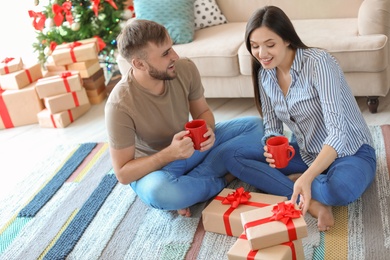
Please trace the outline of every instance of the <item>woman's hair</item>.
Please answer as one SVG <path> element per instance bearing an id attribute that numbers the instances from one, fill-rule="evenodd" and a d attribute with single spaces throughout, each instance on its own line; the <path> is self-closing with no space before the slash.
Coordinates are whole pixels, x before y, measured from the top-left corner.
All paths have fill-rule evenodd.
<path id="1" fill-rule="evenodd" d="M 117 36 L 117 44 L 120 55 L 130 62 L 131 59 L 136 56 L 142 58 L 146 58 L 146 54 L 143 49 L 150 43 L 155 43 L 153 44 L 159 45 L 163 44 L 167 39 L 170 36 L 164 26 L 155 22 L 147 20 L 138 19 L 134 19 L 122 29 L 121 33 Z"/>
<path id="2" fill-rule="evenodd" d="M 254 12 L 247 22 L 245 35 L 246 47 L 252 57 L 251 61 L 252 73 L 252 80 L 254 88 L 255 100 L 256 106 L 261 116 L 262 116 L 261 101 L 260 101 L 258 73 L 261 66 L 260 62 L 254 57 L 251 51 L 251 47 L 250 38 L 251 34 L 254 30 L 264 26 L 272 31 L 282 38 L 284 42 L 288 42 L 289 46 L 288 47 L 295 50 L 299 48 L 307 49 L 308 47 L 301 40 L 295 30 L 293 25 L 291 21 L 285 13 L 279 8 L 275 6 L 266 6 Z"/>

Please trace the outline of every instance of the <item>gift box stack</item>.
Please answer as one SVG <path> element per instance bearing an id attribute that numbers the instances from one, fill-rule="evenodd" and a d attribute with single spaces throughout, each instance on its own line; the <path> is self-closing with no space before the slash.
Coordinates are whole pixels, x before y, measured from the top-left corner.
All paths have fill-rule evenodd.
<path id="1" fill-rule="evenodd" d="M 44 107 L 35 90 L 36 81 L 42 77 L 42 70 L 40 64 L 28 65 L 24 64 L 21 58 L 5 58 L 0 64 L 0 129 L 6 129 L 24 125 L 33 124 L 38 122 L 37 115 Z"/>
<path id="2" fill-rule="evenodd" d="M 307 225 L 301 213 L 293 204 L 286 202 L 286 197 L 246 191 L 241 187 L 236 190 L 226 188 L 219 193 L 202 212 L 203 225 L 206 231 L 213 232 L 238 237 L 235 243 L 229 250 L 227 254 L 229 260 L 248 259 L 292 259 L 297 260 L 304 259 L 303 245 L 301 239 L 307 236 Z"/>
<path id="3" fill-rule="evenodd" d="M 100 65 L 98 58 L 98 54 L 100 50 L 99 44 L 97 38 L 92 38 L 88 39 L 82 40 L 74 42 L 58 45 L 51 54 L 52 62 L 48 62 L 46 65 L 46 69 L 52 74 L 65 72 L 66 71 L 78 71 L 83 81 L 83 87 L 85 88 L 90 104 L 98 104 L 104 101 L 107 96 L 104 73 L 103 69 Z"/>
<path id="4" fill-rule="evenodd" d="M 78 71 L 65 71 L 58 75 L 47 74 L 44 78 L 39 79 L 36 84 L 36 91 L 40 99 L 42 99 L 46 108 L 37 114 L 38 120 L 41 127 L 58 128 L 64 128 L 87 112 L 91 106 L 86 91 L 83 87 L 82 83 L 82 79 Z"/>

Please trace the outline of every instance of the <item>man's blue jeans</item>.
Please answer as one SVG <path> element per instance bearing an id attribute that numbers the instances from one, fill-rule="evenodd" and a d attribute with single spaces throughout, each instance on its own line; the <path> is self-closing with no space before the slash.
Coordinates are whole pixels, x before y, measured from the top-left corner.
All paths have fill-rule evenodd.
<path id="1" fill-rule="evenodd" d="M 215 134 L 216 140 L 212 148 L 207 151 L 203 152 L 196 151 L 190 158 L 173 162 L 167 165 L 160 170 L 152 172 L 140 179 L 130 184 L 133 189 L 143 202 L 152 207 L 165 210 L 176 210 L 189 207 L 197 203 L 205 201 L 217 195 L 227 184 L 224 177 L 228 172 L 224 158 L 229 151 L 235 151 L 250 145 L 257 145 L 258 154 L 262 152 L 261 139 L 263 136 L 263 128 L 262 121 L 259 117 L 249 116 L 223 122 L 216 123 Z"/>

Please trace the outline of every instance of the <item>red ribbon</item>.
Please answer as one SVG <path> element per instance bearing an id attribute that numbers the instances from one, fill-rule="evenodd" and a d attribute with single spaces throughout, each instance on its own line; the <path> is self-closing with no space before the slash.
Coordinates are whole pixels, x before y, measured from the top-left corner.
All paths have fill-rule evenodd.
<path id="1" fill-rule="evenodd" d="M 8 111 L 7 107 L 5 103 L 2 95 L 4 91 L 1 87 L 0 89 L 0 117 L 2 120 L 5 128 L 13 128 L 14 126 Z"/>
<path id="2" fill-rule="evenodd" d="M 76 56 L 75 56 L 74 52 L 74 48 L 82 45 L 82 43 L 80 42 L 74 41 L 76 42 L 74 42 L 70 44 L 69 43 L 70 53 L 71 57 L 73 62 L 77 62 Z"/>
<path id="3" fill-rule="evenodd" d="M 65 14 L 66 20 L 68 21 L 70 25 L 73 23 L 73 17 L 71 12 L 72 4 L 71 2 L 64 2 L 61 6 L 57 4 L 53 4 L 52 6 L 52 10 L 54 14 L 54 18 L 53 19 L 56 26 L 60 26 L 62 23 L 64 19 L 63 11 Z"/>
<path id="4" fill-rule="evenodd" d="M 9 72 L 9 69 L 7 65 L 7 63 L 8 63 L 14 59 L 14 58 L 11 57 L 11 58 L 8 57 L 4 59 L 1 63 L 5 63 L 4 68 L 6 74 L 10 73 Z"/>
<path id="5" fill-rule="evenodd" d="M 292 260 L 296 260 L 296 252 L 294 243 L 291 241 L 288 242 L 280 244 L 283 245 L 290 247 L 292 254 Z M 250 250 L 247 255 L 247 260 L 254 260 L 256 255 L 259 250 Z M 242 239 L 247 240 L 246 234 L 244 233 L 239 236 L 239 239 Z"/>
<path id="6" fill-rule="evenodd" d="M 54 42 L 50 42 L 50 47 L 49 47 L 52 53 L 54 51 L 58 44 L 57 43 L 53 41 Z"/>
<path id="7" fill-rule="evenodd" d="M 72 94 L 75 105 L 77 108 L 79 105 L 78 97 L 76 93 L 77 92 L 71 92 Z"/>
<path id="8" fill-rule="evenodd" d="M 37 30 L 42 31 L 45 25 L 46 17 L 42 12 L 35 12 L 31 10 L 29 10 L 28 13 L 30 17 L 30 18 L 34 18 L 33 22 L 32 23 L 33 27 Z"/>
<path id="9" fill-rule="evenodd" d="M 34 82 L 33 81 L 30 71 L 27 69 L 25 69 L 26 74 L 30 83 Z"/>
<path id="10" fill-rule="evenodd" d="M 54 115 L 52 114 L 50 114 L 50 118 L 54 128 L 57 128 L 57 126 L 54 119 Z"/>
<path id="11" fill-rule="evenodd" d="M 98 42 L 99 50 L 100 51 L 106 47 L 106 45 L 104 41 L 98 36 L 94 36 L 94 38 L 96 38 Z"/>
<path id="12" fill-rule="evenodd" d="M 231 213 L 241 204 L 246 205 L 258 207 L 264 207 L 270 205 L 264 203 L 250 202 L 249 200 L 251 196 L 249 192 L 245 191 L 243 187 L 240 187 L 233 192 L 229 194 L 225 197 L 221 196 L 216 196 L 215 199 L 217 200 L 221 200 L 222 205 L 223 204 L 229 204 L 231 205 L 229 209 L 224 213 L 223 217 L 226 233 L 227 235 L 232 236 L 232 232 L 229 218 Z"/>
<path id="13" fill-rule="evenodd" d="M 63 80 L 65 87 L 65 88 L 67 92 L 71 92 L 70 86 L 68 81 L 67 78 L 68 77 L 72 75 L 72 73 L 68 71 L 67 72 L 63 72 L 61 75 L 61 77 Z"/>
<path id="14" fill-rule="evenodd" d="M 292 219 L 301 217 L 302 212 L 296 209 L 295 208 L 294 204 L 290 203 L 281 202 L 274 206 L 272 211 L 274 214 L 270 217 L 249 222 L 244 225 L 244 229 L 246 230 L 249 228 L 270 222 L 271 221 L 280 221 L 284 223 L 287 227 L 288 234 L 289 238 L 290 241 L 297 240 L 297 236 L 295 227 L 293 222 Z"/>
<path id="15" fill-rule="evenodd" d="M 69 120 L 70 118 L 71 123 L 74 121 L 73 116 L 71 110 L 68 110 Z"/>
<path id="16" fill-rule="evenodd" d="M 100 3 L 100 0 L 92 0 L 92 9 L 95 14 L 95 16 L 98 16 L 98 12 Z M 118 9 L 117 6 L 113 0 L 104 0 L 107 2 L 115 9 L 117 10 Z"/>

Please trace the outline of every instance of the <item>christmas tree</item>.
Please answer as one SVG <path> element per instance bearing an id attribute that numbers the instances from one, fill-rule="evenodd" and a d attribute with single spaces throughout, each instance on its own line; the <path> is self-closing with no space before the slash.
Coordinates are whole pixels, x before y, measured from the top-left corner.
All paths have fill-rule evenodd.
<path id="1" fill-rule="evenodd" d="M 34 51 L 38 53 L 38 59 L 43 66 L 57 45 L 64 43 L 69 43 L 90 38 L 97 37 L 100 43 L 101 50 L 99 54 L 107 59 L 113 59 L 116 46 L 116 38 L 120 31 L 123 17 L 124 5 L 125 0 L 51 0 L 41 1 L 35 0 L 36 7 L 40 9 L 36 11 L 30 10 L 29 14 L 32 19 L 32 24 L 37 32 L 37 42 L 33 44 Z"/>

